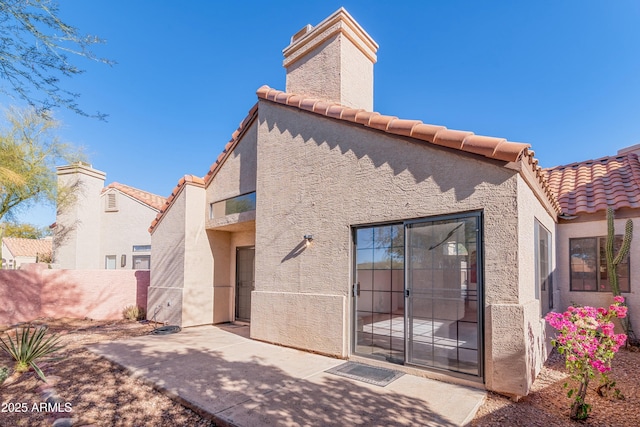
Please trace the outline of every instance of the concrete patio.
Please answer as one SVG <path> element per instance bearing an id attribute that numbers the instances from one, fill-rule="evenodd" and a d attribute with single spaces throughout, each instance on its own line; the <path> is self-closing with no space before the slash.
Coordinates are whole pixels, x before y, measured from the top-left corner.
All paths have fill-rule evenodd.
<path id="1" fill-rule="evenodd" d="M 485 391 L 423 378 L 406 374 L 385 387 L 381 387 L 324 372 L 346 361 L 252 340 L 248 338 L 249 326 L 226 325 L 221 327 L 205 326 L 185 329 L 179 333 L 168 335 L 152 335 L 89 346 L 91 351 L 122 366 L 135 375 L 201 414 L 215 420 L 217 425 L 255 426 L 380 425 L 462 426 L 470 422 L 486 395 Z"/>

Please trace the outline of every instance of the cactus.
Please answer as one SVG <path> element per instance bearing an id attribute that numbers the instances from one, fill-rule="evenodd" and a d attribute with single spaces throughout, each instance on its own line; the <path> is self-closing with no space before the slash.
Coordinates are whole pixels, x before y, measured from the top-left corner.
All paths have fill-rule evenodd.
<path id="1" fill-rule="evenodd" d="M 614 210 L 611 208 L 607 208 L 606 216 L 607 220 L 607 236 L 605 250 L 606 255 L 608 279 L 614 296 L 620 295 L 619 283 L 618 278 L 617 268 L 620 263 L 629 253 L 633 231 L 633 222 L 629 218 L 625 225 L 625 233 L 623 239 L 622 245 L 617 254 L 614 254 L 615 231 L 614 226 Z"/>
<path id="2" fill-rule="evenodd" d="M 617 268 L 621 261 L 628 255 L 630 248 L 633 232 L 633 223 L 631 219 L 626 220 L 625 231 L 622 244 L 617 254 L 614 254 L 615 231 L 614 226 L 614 209 L 609 207 L 606 212 L 607 228 L 607 236 L 605 250 L 607 265 L 607 276 L 614 296 L 620 296 L 620 292 Z M 637 340 L 633 331 L 629 315 L 621 319 L 621 324 L 628 337 L 627 344 L 631 341 L 636 342 Z M 627 305 L 625 301 L 624 305 Z"/>

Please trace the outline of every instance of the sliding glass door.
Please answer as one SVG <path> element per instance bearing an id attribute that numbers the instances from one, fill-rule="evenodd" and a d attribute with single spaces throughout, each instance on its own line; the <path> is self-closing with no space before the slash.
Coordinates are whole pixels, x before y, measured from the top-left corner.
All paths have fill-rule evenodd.
<path id="1" fill-rule="evenodd" d="M 395 362 L 453 371 L 478 376 L 482 375 L 481 350 L 481 317 L 479 299 L 481 292 L 481 219 L 480 212 L 400 223 L 357 228 L 354 233 L 355 253 L 355 281 L 354 285 L 355 319 L 354 353 Z"/>

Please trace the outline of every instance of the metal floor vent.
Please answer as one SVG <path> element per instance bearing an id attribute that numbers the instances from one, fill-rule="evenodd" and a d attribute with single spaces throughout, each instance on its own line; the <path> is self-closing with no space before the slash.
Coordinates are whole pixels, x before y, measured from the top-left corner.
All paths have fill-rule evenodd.
<path id="1" fill-rule="evenodd" d="M 376 367 L 354 362 L 347 362 L 345 363 L 330 369 L 325 372 L 344 377 L 383 387 L 389 384 L 404 375 L 402 372 Z"/>

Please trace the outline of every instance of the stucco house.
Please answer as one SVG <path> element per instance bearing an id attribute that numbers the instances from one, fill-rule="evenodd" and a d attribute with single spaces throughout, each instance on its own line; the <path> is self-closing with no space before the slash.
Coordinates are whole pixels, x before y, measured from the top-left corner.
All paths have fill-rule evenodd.
<path id="1" fill-rule="evenodd" d="M 640 269 L 638 265 L 640 258 L 640 240 L 638 233 L 640 226 L 640 144 L 617 151 L 617 155 L 545 169 L 550 187 L 557 198 L 564 214 L 558 218 L 556 255 L 557 269 L 554 279 L 558 285 L 560 300 L 556 308 L 563 310 L 570 305 L 608 306 L 611 302 L 611 290 L 608 282 L 605 252 L 605 238 L 607 234 L 606 209 L 611 206 L 615 211 L 616 251 L 621 243 L 626 221 L 632 219 L 636 237 L 632 240 L 629 257 L 618 267 L 620 289 L 629 306 L 632 325 L 640 326 L 640 296 L 637 291 L 640 286 Z"/>
<path id="2" fill-rule="evenodd" d="M 262 86 L 257 92 L 257 100 L 205 177 L 183 176 L 150 228 L 154 262 L 147 309 L 162 321 L 187 326 L 235 321 L 250 322 L 251 338 L 344 358 L 363 359 L 417 368 L 426 374 L 518 396 L 527 394 L 548 353 L 546 325 L 542 317 L 549 309 L 548 301 L 561 298 L 555 277 L 557 225 L 564 212 L 529 144 L 508 141 L 373 112 L 373 71 L 378 45 L 343 8 L 314 27 L 307 26 L 294 35 L 285 51 L 286 92 Z"/>
<path id="3" fill-rule="evenodd" d="M 2 237 L 2 269 L 19 269 L 21 265 L 40 262 L 47 262 L 51 259 L 52 249 L 52 237 L 41 239 L 34 239 L 10 237 Z"/>
<path id="4" fill-rule="evenodd" d="M 57 267 L 67 269 L 149 269 L 151 265 L 151 239 L 147 230 L 149 222 L 153 220 L 165 203 L 166 198 L 119 183 L 114 183 L 104 186 L 106 174 L 83 163 L 57 167 L 58 181 L 61 187 L 74 188 L 74 202 L 58 210 L 54 231 L 54 262 Z"/>

